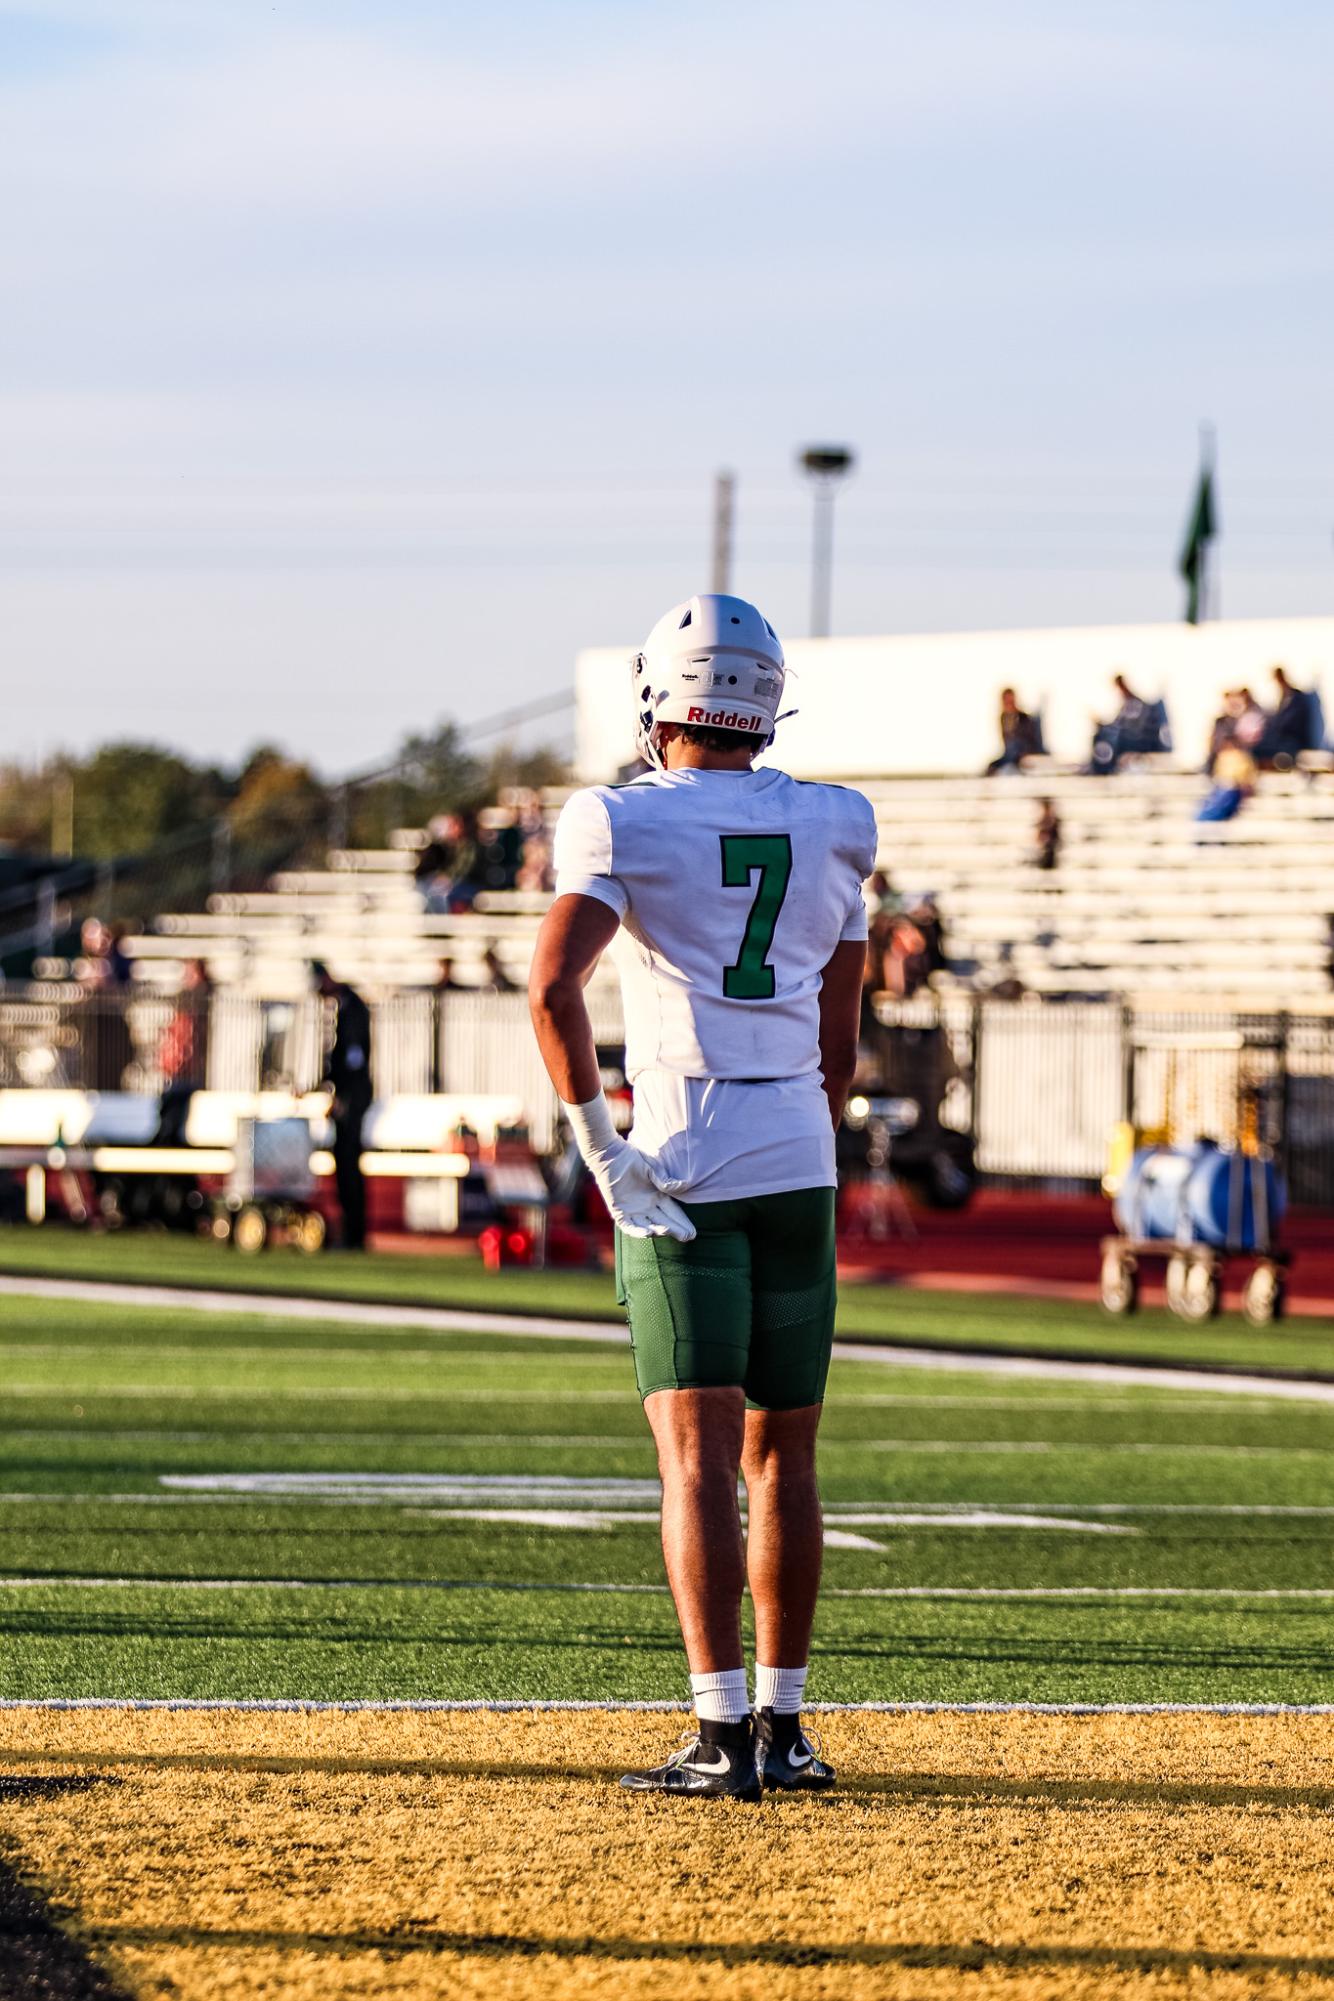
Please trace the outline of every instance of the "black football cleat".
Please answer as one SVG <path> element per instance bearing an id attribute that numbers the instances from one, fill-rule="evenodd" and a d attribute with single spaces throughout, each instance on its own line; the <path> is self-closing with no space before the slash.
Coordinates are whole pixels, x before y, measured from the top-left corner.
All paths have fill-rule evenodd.
<path id="1" fill-rule="evenodd" d="M 736 1741 L 726 1742 L 707 1741 L 700 1735 L 658 1767 L 641 1772 L 626 1773 L 619 1785 L 630 1790 L 707 1798 L 729 1798 L 752 1802 L 760 1800 L 761 1792 L 751 1728 L 745 1724 L 728 1730 Z"/>
<path id="2" fill-rule="evenodd" d="M 820 1756 L 807 1739 L 797 1715 L 776 1715 L 771 1709 L 759 1709 L 754 1714 L 754 1757 L 757 1778 L 764 1789 L 800 1792 L 826 1791 L 835 1784 L 836 1773 Z"/>

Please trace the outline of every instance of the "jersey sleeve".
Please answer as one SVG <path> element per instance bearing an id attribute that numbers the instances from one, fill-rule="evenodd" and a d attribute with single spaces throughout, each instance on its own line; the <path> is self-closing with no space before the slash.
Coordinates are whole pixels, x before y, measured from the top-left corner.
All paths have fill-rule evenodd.
<path id="1" fill-rule="evenodd" d="M 878 828 L 873 807 L 863 794 L 850 792 L 848 796 L 853 805 L 842 845 L 842 852 L 847 862 L 850 880 L 847 910 L 839 942 L 866 940 L 869 928 L 867 905 L 862 892 L 862 883 L 874 870 L 878 843 Z"/>
<path id="2" fill-rule="evenodd" d="M 610 816 L 605 803 L 595 790 L 587 789 L 573 793 L 560 811 L 554 838 L 555 894 L 578 894 L 596 898 L 624 919 L 631 902 L 624 886 L 613 874 L 613 844 Z"/>

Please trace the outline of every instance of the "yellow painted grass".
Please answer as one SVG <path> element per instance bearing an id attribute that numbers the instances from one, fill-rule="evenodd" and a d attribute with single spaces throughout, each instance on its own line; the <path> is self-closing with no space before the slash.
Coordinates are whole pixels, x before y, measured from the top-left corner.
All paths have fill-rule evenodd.
<path id="1" fill-rule="evenodd" d="M 759 1808 L 628 1797 L 613 1785 L 620 1769 L 662 1757 L 684 1719 L 637 1715 L 281 1715 L 123 1712 L 0 1715 L 0 1771 L 39 1779 L 92 1770 L 115 1783 L 8 1799 L 0 1823 L 5 1858 L 56 1901 L 93 1952 L 136 1994 L 202 2001 L 389 1996 L 763 1997 L 763 2001 L 890 1996 L 935 2001 L 981 1997 L 1334 1995 L 1334 1718 L 840 1716 L 824 1719 L 825 1748 L 844 1776 L 827 1800 L 778 1799 Z"/>

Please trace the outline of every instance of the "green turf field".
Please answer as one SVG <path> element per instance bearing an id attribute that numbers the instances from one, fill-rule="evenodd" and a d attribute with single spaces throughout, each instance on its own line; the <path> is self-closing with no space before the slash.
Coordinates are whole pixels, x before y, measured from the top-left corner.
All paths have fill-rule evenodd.
<path id="1" fill-rule="evenodd" d="M 486 1272 L 478 1258 L 379 1254 L 309 1258 L 280 1250 L 249 1260 L 209 1241 L 148 1233 L 102 1236 L 67 1229 L 0 1225 L 0 1272 L 155 1283 L 415 1305 L 535 1313 L 556 1317 L 621 1319 L 607 1274 L 567 1270 Z M 912 1291 L 890 1285 L 845 1283 L 840 1291 L 839 1337 L 977 1349 L 1315 1373 L 1334 1377 L 1334 1320 L 1302 1317 L 1259 1332 L 1234 1313 L 1192 1329 L 1163 1310 L 1146 1311 L 1128 1320 L 1111 1320 L 1099 1308 L 1058 1301 Z"/>
<path id="2" fill-rule="evenodd" d="M 282 1320 L 269 1316 L 5 1298 L 1 1301 L 0 1694 L 6 1697 L 681 1698 L 684 1674 L 657 1548 L 653 1459 L 623 1345 Z M 822 1462 L 831 1542 L 811 1693 L 815 1700 L 1334 1701 L 1334 1404 L 910 1369 L 856 1360 L 835 1365 Z M 986 1302 L 971 1302 L 973 1324 L 992 1331 Z M 1021 1308 L 1005 1301 L 994 1322 L 1017 1320 Z"/>

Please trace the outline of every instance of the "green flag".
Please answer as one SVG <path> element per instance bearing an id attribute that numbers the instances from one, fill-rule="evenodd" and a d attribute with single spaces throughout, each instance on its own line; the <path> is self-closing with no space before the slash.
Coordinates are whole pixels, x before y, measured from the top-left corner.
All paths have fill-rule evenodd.
<path id="1" fill-rule="evenodd" d="M 1201 589 L 1204 576 L 1206 548 L 1217 532 L 1214 503 L 1212 469 L 1207 464 L 1201 470 L 1189 524 L 1179 560 L 1179 571 L 1189 587 L 1185 616 L 1187 623 L 1198 624 L 1201 612 Z"/>

